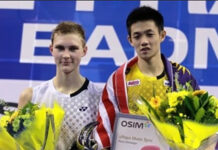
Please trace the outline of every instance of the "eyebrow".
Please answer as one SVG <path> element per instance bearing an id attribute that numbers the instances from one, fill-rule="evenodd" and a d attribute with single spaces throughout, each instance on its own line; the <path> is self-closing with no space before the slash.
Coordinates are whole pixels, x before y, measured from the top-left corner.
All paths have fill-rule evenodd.
<path id="1" fill-rule="evenodd" d="M 55 48 L 64 48 L 64 46 L 62 45 L 55 45 Z"/>
<path id="2" fill-rule="evenodd" d="M 149 29 L 144 32 L 155 32 L 151 29 Z"/>
<path id="3" fill-rule="evenodd" d="M 66 49 L 64 48 L 71 49 L 79 49 L 79 46 L 75 45 L 70 45 L 66 47 L 63 45 L 56 45 L 55 48 L 60 49 Z"/>
<path id="4" fill-rule="evenodd" d="M 72 45 L 68 46 L 68 48 L 79 48 L 79 46 L 75 45 Z"/>
<path id="5" fill-rule="evenodd" d="M 138 35 L 139 34 L 146 33 L 155 32 L 151 29 L 146 30 L 141 32 L 139 31 L 134 32 L 133 35 Z"/>

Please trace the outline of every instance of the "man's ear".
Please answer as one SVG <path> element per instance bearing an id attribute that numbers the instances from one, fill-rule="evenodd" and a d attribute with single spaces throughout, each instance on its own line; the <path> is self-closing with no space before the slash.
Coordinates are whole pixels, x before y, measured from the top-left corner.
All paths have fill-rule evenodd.
<path id="1" fill-rule="evenodd" d="M 82 57 L 86 55 L 88 50 L 88 47 L 85 45 L 83 49 L 83 53 Z"/>
<path id="2" fill-rule="evenodd" d="M 132 47 L 133 45 L 132 44 L 132 40 L 130 36 L 128 34 L 127 39 L 129 42 Z"/>
<path id="3" fill-rule="evenodd" d="M 49 47 L 49 52 L 50 50 L 51 55 L 53 55 L 53 48 L 52 43 Z"/>
<path id="4" fill-rule="evenodd" d="M 160 34 L 161 42 L 163 42 L 166 36 L 166 31 L 164 29 L 163 32 L 162 30 Z"/>

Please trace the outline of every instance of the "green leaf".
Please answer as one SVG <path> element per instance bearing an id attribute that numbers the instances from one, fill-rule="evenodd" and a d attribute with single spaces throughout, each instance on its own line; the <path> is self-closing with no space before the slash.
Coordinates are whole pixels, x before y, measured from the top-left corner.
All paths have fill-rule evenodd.
<path id="1" fill-rule="evenodd" d="M 49 131 L 50 124 L 50 120 L 48 112 L 46 112 L 46 121 L 45 119 L 46 123 L 45 132 L 43 144 L 41 148 L 41 150 L 44 150 L 46 145 Z"/>
<path id="2" fill-rule="evenodd" d="M 199 99 L 196 95 L 195 97 L 194 95 L 193 99 L 192 103 L 193 101 L 194 110 L 197 111 L 199 109 L 200 105 Z"/>
<path id="3" fill-rule="evenodd" d="M 28 102 L 21 110 L 21 114 L 27 114 L 25 113 L 33 114 L 35 110 L 39 109 L 39 108 L 38 104 L 33 104 L 32 102 Z"/>
<path id="4" fill-rule="evenodd" d="M 32 123 L 32 121 L 30 120 L 24 120 L 23 124 L 25 128 L 26 127 L 30 127 Z"/>
<path id="5" fill-rule="evenodd" d="M 182 117 L 176 116 L 172 117 L 174 118 L 174 123 L 178 128 L 182 142 L 184 142 L 185 138 L 183 126 L 183 122 L 181 118 Z"/>
<path id="6" fill-rule="evenodd" d="M 178 73 L 175 73 L 175 83 L 177 91 L 182 91 L 183 89 L 183 85 L 179 83 L 178 79 L 179 77 Z"/>
<path id="7" fill-rule="evenodd" d="M 205 110 L 202 106 L 197 112 L 195 116 L 195 121 L 200 122 L 202 118 L 205 114 Z"/>
<path id="8" fill-rule="evenodd" d="M 16 132 L 19 130 L 20 126 L 20 120 L 17 118 L 15 118 L 12 124 L 13 128 L 13 131 Z"/>
<path id="9" fill-rule="evenodd" d="M 191 114 L 191 115 L 194 119 L 195 115 L 194 109 L 191 103 L 192 100 L 190 100 L 192 99 L 186 96 L 184 100 L 184 104 L 187 108 Z"/>
<path id="10" fill-rule="evenodd" d="M 205 105 L 205 101 L 208 100 L 208 92 L 204 93 L 206 94 L 201 95 L 199 99 L 200 103 L 200 107 L 203 107 L 201 106 Z"/>
<path id="11" fill-rule="evenodd" d="M 193 88 L 191 84 L 192 81 L 191 80 L 185 83 L 186 87 L 186 90 L 189 91 L 193 91 Z"/>

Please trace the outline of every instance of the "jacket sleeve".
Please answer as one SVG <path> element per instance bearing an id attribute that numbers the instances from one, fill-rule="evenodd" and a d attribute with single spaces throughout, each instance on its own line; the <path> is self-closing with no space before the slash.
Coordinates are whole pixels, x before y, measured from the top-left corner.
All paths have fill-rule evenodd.
<path id="1" fill-rule="evenodd" d="M 97 121 L 100 123 L 94 131 L 94 137 L 98 144 L 98 149 L 107 148 L 109 148 L 111 145 L 112 140 L 113 130 L 115 119 L 116 114 L 119 110 L 118 111 L 117 101 L 115 97 L 114 86 L 114 74 L 112 74 L 108 80 L 103 90 L 101 98 L 99 102 L 99 107 Z"/>

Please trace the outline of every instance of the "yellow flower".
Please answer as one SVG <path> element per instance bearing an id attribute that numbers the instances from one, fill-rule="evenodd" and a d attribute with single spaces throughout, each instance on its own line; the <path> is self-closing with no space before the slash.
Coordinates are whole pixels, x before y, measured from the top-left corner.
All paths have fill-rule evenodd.
<path id="1" fill-rule="evenodd" d="M 186 96 L 190 93 L 186 91 L 179 91 L 181 92 L 177 92 L 167 93 L 167 95 L 170 107 L 174 107 L 178 105 L 178 104 L 182 104 L 183 101 L 185 97 Z"/>
<path id="2" fill-rule="evenodd" d="M 171 108 L 167 108 L 166 111 L 166 113 L 176 112 L 176 108 L 172 107 Z"/>
<path id="3" fill-rule="evenodd" d="M 152 97 L 150 101 L 151 106 L 154 108 L 159 108 L 160 104 L 161 104 L 161 100 L 159 96 L 154 96 L 156 97 Z"/>
<path id="4" fill-rule="evenodd" d="M 186 95 L 187 97 L 189 94 L 189 92 L 187 91 L 179 91 L 181 92 L 177 92 L 178 96 L 178 97 L 182 97 L 182 99 L 184 99 Z"/>
<path id="5" fill-rule="evenodd" d="M 204 90 L 197 90 L 192 93 L 193 96 L 197 96 L 205 94 L 207 92 Z"/>
<path id="6" fill-rule="evenodd" d="M 20 111 L 15 111 L 11 116 L 9 120 L 9 124 L 10 123 L 18 116 L 19 112 Z"/>
<path id="7" fill-rule="evenodd" d="M 170 107 L 172 107 L 177 106 L 178 102 L 177 100 L 177 96 L 178 96 L 176 92 L 171 92 L 173 93 L 168 93 L 167 95 L 169 102 Z"/>

